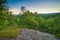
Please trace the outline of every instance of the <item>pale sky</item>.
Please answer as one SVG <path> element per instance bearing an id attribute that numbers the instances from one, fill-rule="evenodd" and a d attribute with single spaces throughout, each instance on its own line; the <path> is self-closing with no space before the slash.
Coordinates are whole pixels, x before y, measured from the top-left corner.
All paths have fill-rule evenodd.
<path id="1" fill-rule="evenodd" d="M 44 13 L 49 13 L 56 12 L 60 12 L 60 0 L 8 0 L 8 6 L 12 8 L 11 10 L 13 13 L 14 14 L 18 14 L 20 10 L 20 7 L 23 6 L 24 6 L 28 9 L 33 12 Z"/>

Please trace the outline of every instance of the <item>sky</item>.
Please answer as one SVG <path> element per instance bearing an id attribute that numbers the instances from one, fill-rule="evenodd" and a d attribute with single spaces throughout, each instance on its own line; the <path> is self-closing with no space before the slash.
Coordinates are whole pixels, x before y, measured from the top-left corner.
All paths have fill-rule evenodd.
<path id="1" fill-rule="evenodd" d="M 44 13 L 49 13 L 56 12 L 60 12 L 60 0 L 8 0 L 8 5 L 11 9 L 9 10 L 13 12 L 13 14 L 19 14 L 19 13 L 21 6 L 23 6 L 27 8 L 29 10 L 33 12 Z"/>

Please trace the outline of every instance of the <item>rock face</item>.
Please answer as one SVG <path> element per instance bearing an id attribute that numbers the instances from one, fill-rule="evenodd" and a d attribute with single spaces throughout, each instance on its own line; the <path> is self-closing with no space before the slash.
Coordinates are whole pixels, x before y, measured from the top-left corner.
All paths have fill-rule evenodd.
<path id="1" fill-rule="evenodd" d="M 46 33 L 41 32 L 36 30 L 28 29 L 20 29 L 20 33 L 18 37 L 17 36 L 16 40 L 59 40 L 55 38 L 54 35 Z"/>

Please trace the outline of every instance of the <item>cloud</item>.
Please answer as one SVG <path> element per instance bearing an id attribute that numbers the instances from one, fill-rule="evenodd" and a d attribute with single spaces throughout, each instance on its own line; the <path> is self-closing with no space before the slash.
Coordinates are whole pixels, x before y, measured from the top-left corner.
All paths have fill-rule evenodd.
<path id="1" fill-rule="evenodd" d="M 10 9 L 9 11 L 13 12 L 11 13 L 13 14 L 17 14 L 15 15 L 19 14 L 19 10 L 15 9 Z"/>

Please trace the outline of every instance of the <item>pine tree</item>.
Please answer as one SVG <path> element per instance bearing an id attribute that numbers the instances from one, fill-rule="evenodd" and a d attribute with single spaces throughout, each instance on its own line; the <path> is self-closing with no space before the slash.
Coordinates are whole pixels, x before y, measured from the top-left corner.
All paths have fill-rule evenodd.
<path id="1" fill-rule="evenodd" d="M 6 6 L 7 4 L 7 0 L 0 0 L 0 27 L 2 28 L 6 26 L 8 22 L 7 20 L 8 16 L 8 7 Z"/>

